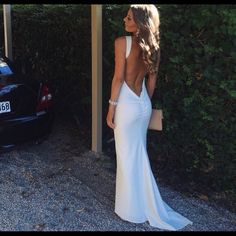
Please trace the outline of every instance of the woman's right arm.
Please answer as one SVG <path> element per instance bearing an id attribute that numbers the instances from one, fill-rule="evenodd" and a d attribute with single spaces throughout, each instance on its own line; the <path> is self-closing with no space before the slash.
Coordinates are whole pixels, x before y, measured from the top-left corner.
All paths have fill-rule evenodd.
<path id="1" fill-rule="evenodd" d="M 147 91 L 150 99 L 151 99 L 154 93 L 155 88 L 156 84 L 157 77 L 157 73 L 153 73 L 148 75 L 147 86 Z"/>
<path id="2" fill-rule="evenodd" d="M 125 69 L 125 58 L 126 46 L 125 37 L 120 37 L 115 40 L 115 69 L 113 79 L 112 78 L 111 93 L 110 100 L 116 102 L 118 99 L 121 87 L 124 81 Z M 114 117 L 116 105 L 109 104 L 109 107 L 107 115 L 107 124 L 110 128 L 114 129 L 115 128 L 114 121 Z"/>
<path id="3" fill-rule="evenodd" d="M 155 73 L 150 74 L 150 73 L 148 74 L 147 87 L 147 91 L 150 98 L 151 99 L 154 93 L 155 88 L 156 84 L 156 82 L 158 74 L 159 67 L 160 61 L 160 51 L 158 55 L 157 66 L 157 72 Z"/>

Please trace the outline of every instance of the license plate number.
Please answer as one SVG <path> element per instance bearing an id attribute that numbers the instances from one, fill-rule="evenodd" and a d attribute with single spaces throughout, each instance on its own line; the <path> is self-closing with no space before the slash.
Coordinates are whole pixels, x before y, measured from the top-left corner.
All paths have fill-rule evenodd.
<path id="1" fill-rule="evenodd" d="M 5 102 L 0 102 L 0 113 L 4 113 L 11 112 L 10 102 L 8 101 L 3 101 Z"/>

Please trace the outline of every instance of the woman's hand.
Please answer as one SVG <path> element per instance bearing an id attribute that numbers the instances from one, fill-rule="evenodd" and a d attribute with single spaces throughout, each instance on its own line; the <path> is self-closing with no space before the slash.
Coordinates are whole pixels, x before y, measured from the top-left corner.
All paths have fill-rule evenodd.
<path id="1" fill-rule="evenodd" d="M 115 106 L 111 105 L 109 105 L 109 109 L 107 115 L 107 119 L 106 117 L 107 124 L 110 128 L 114 129 L 115 128 L 114 119 L 115 110 Z"/>

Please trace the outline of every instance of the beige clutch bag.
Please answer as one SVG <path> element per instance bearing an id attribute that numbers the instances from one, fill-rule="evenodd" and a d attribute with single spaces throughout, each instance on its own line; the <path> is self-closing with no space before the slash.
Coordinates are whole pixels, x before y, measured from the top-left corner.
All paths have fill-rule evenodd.
<path id="1" fill-rule="evenodd" d="M 149 124 L 148 129 L 160 131 L 162 130 L 162 125 L 163 113 L 161 109 L 152 109 L 152 112 Z"/>

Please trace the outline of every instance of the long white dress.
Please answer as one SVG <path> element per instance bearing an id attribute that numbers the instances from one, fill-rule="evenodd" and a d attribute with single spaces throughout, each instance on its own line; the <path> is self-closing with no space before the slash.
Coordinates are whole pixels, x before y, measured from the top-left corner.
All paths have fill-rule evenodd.
<path id="1" fill-rule="evenodd" d="M 177 230 L 182 228 L 189 224 L 193 223 L 175 211 L 171 208 L 163 201 L 159 191 L 151 169 L 146 146 L 146 140 L 148 125 L 151 114 L 151 102 L 146 89 L 145 82 L 143 80 L 142 90 L 140 96 L 139 96 L 130 89 L 126 82 L 123 83 L 119 96 L 115 114 L 115 127 L 114 131 L 117 160 L 116 187 L 115 206 L 115 213 L 124 220 L 136 223 L 140 223 L 148 221 L 151 226 L 161 229 L 172 230 Z M 126 58 L 127 58 L 131 50 L 132 41 L 131 36 L 126 36 Z"/>

